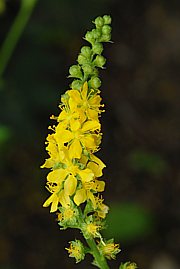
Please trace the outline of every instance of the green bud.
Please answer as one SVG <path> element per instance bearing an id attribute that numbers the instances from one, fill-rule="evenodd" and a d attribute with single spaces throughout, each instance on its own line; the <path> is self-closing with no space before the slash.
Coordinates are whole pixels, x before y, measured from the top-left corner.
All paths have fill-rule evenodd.
<path id="1" fill-rule="evenodd" d="M 102 28 L 102 33 L 103 35 L 107 35 L 110 34 L 112 29 L 111 26 L 107 25 L 104 25 Z"/>
<path id="2" fill-rule="evenodd" d="M 91 32 L 94 39 L 99 39 L 101 36 L 101 31 L 98 29 L 93 29 Z"/>
<path id="3" fill-rule="evenodd" d="M 82 76 L 81 67 L 77 65 L 72 65 L 69 69 L 70 77 L 73 77 L 82 79 Z"/>
<path id="4" fill-rule="evenodd" d="M 94 71 L 92 66 L 90 64 L 86 64 L 82 66 L 82 68 L 84 72 L 84 74 L 89 75 L 93 74 L 93 70 Z"/>
<path id="5" fill-rule="evenodd" d="M 80 65 L 86 64 L 88 61 L 86 57 L 81 54 L 80 55 L 79 53 L 78 58 L 77 60 Z"/>
<path id="6" fill-rule="evenodd" d="M 98 42 L 99 43 L 95 43 L 92 47 L 93 53 L 96 54 L 100 55 L 102 53 L 103 49 L 103 45 L 102 44 Z"/>
<path id="7" fill-rule="evenodd" d="M 104 22 L 104 24 L 111 24 L 112 18 L 111 20 L 111 16 L 107 15 L 105 15 L 103 16 Z"/>
<path id="8" fill-rule="evenodd" d="M 91 56 L 92 52 L 91 48 L 88 46 L 83 46 L 81 49 L 81 53 L 84 57 L 89 58 Z"/>
<path id="9" fill-rule="evenodd" d="M 89 82 L 90 83 L 90 87 L 94 89 L 98 89 L 101 85 L 101 80 L 97 77 L 92 77 Z"/>
<path id="10" fill-rule="evenodd" d="M 106 61 L 106 59 L 101 55 L 97 55 L 93 63 L 94 63 L 94 65 L 101 68 L 105 65 Z"/>
<path id="11" fill-rule="evenodd" d="M 103 34 L 100 39 L 99 41 L 102 42 L 109 42 L 111 39 L 111 34 L 105 34 L 107 35 Z"/>
<path id="12" fill-rule="evenodd" d="M 123 264 L 122 262 L 119 268 L 120 269 L 137 269 L 138 268 L 136 264 L 135 263 L 127 262 Z"/>
<path id="13" fill-rule="evenodd" d="M 92 44 L 93 43 L 95 42 L 94 37 L 92 33 L 93 32 L 88 31 L 85 36 L 85 40 Z"/>
<path id="14" fill-rule="evenodd" d="M 101 28 L 104 24 L 104 19 L 103 18 L 99 16 L 99 17 L 96 18 L 94 22 L 97 28 Z"/>
<path id="15" fill-rule="evenodd" d="M 83 84 L 83 82 L 79 80 L 74 80 L 71 85 L 71 88 L 75 90 L 80 90 Z"/>

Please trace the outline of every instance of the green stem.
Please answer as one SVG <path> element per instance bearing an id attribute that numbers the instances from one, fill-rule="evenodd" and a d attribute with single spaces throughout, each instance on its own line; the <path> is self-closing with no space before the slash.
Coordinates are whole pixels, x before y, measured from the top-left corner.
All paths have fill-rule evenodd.
<path id="1" fill-rule="evenodd" d="M 93 238 L 89 239 L 86 239 L 87 242 L 92 252 L 92 256 L 93 255 L 95 260 L 97 264 L 100 269 L 109 269 L 109 267 L 104 256 L 102 255 L 101 254 L 98 249 L 96 244 Z"/>
<path id="2" fill-rule="evenodd" d="M 18 13 L 8 33 L 0 50 L 0 78 L 2 77 L 5 70 L 11 57 L 19 39 L 22 34 L 25 27 L 30 17 L 37 0 L 21 0 L 21 5 Z"/>

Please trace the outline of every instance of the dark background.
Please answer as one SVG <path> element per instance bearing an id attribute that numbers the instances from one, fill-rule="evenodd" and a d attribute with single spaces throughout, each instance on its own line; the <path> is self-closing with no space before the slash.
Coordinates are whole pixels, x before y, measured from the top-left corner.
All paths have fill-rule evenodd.
<path id="1" fill-rule="evenodd" d="M 107 59 L 106 70 L 101 71 L 102 85 L 101 90 L 106 109 L 101 118 L 103 131 L 102 149 L 98 154 L 108 166 L 104 171 L 104 179 L 106 180 L 105 201 L 111 208 L 108 218 L 108 227 L 104 237 L 115 237 L 115 241 L 119 242 L 122 250 L 115 261 L 110 263 L 110 268 L 117 268 L 121 261 L 136 261 L 141 269 L 176 269 L 180 267 L 180 211 L 179 207 L 180 179 L 180 166 L 179 162 L 180 140 L 179 118 L 180 114 L 180 5 L 178 0 L 167 1 L 99 0 L 86 1 L 78 0 L 39 0 L 12 57 L 1 81 L 0 98 L 0 230 L 0 269 L 19 269 L 92 268 L 90 256 L 77 266 L 64 249 L 68 245 L 68 241 L 81 237 L 78 232 L 69 230 L 60 231 L 54 214 L 49 214 L 49 210 L 41 207 L 48 195 L 45 186 L 47 171 L 38 168 L 47 157 L 44 142 L 47 135 L 50 115 L 59 113 L 58 106 L 61 94 L 68 88 L 71 81 L 67 78 L 69 66 L 75 63 L 81 46 L 87 44 L 82 38 L 87 30 L 93 27 L 91 22 L 96 16 L 110 14 L 113 19 L 112 44 L 106 44 L 104 54 Z M 2 43 L 19 9 L 20 1 L 7 0 L 6 9 L 0 16 L 0 39 Z"/>

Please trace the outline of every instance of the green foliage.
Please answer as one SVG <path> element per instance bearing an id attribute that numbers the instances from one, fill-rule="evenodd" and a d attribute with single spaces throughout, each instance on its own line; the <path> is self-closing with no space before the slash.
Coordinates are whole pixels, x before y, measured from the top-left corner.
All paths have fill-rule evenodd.
<path id="1" fill-rule="evenodd" d="M 105 237 L 114 237 L 117 241 L 119 240 L 120 242 L 124 241 L 132 241 L 138 238 L 140 238 L 147 235 L 152 231 L 153 227 L 153 217 L 150 212 L 149 212 L 139 205 L 137 204 L 126 203 L 122 204 L 114 204 L 110 205 L 110 211 L 107 217 L 107 228 L 104 232 Z"/>
<path id="2" fill-rule="evenodd" d="M 161 156 L 155 153 L 152 153 L 146 152 L 142 150 L 134 150 L 129 156 L 129 162 L 131 167 L 136 171 L 141 172 L 139 171 L 145 172 L 156 175 L 160 175 L 165 173 L 167 169 L 168 164 L 166 162 Z"/>
<path id="3" fill-rule="evenodd" d="M 1 149 L 4 145 L 5 144 L 8 142 L 11 137 L 11 132 L 10 128 L 6 127 L 7 126 L 0 125 L 0 151 Z"/>
<path id="4" fill-rule="evenodd" d="M 5 1 L 6 0 L 0 0 L 0 15 L 4 13 L 6 8 Z"/>

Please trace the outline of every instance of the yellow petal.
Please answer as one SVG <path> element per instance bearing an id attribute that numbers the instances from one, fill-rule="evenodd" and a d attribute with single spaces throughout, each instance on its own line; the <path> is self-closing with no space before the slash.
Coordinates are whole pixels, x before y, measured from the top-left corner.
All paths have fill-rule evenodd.
<path id="1" fill-rule="evenodd" d="M 54 162 L 52 158 L 48 158 L 50 159 L 46 159 L 44 164 L 39 167 L 41 168 L 49 168 L 53 167 L 55 163 Z"/>
<path id="2" fill-rule="evenodd" d="M 44 202 L 43 207 L 47 207 L 52 203 L 50 212 L 54 212 L 57 211 L 58 202 L 58 198 L 56 193 L 54 193 Z"/>
<path id="3" fill-rule="evenodd" d="M 90 199 L 94 208 L 96 208 L 97 207 L 94 195 L 93 194 L 91 191 L 88 191 L 87 194 L 88 199 Z"/>
<path id="4" fill-rule="evenodd" d="M 82 151 L 82 147 L 78 139 L 74 139 L 72 143 L 69 148 L 69 154 L 71 158 L 79 158 L 77 159 L 81 158 Z"/>
<path id="5" fill-rule="evenodd" d="M 63 191 L 65 190 L 62 190 L 59 195 L 59 201 L 63 207 L 68 208 L 70 205 L 70 200 L 69 195 L 68 195 Z"/>
<path id="6" fill-rule="evenodd" d="M 91 149 L 95 149 L 98 145 L 95 144 L 95 141 L 93 136 L 91 135 L 87 135 L 81 138 L 82 145 L 83 144 L 86 148 Z"/>
<path id="7" fill-rule="evenodd" d="M 79 91 L 75 90 L 72 90 L 68 91 L 68 94 L 70 98 L 69 99 L 69 105 L 71 112 L 75 111 L 77 109 L 77 105 L 79 105 L 82 101 Z"/>
<path id="8" fill-rule="evenodd" d="M 79 121 L 74 119 L 73 118 L 70 122 L 71 131 L 75 132 L 76 131 L 80 129 L 81 127 L 81 125 Z"/>
<path id="9" fill-rule="evenodd" d="M 79 189 L 81 190 L 77 190 L 76 193 L 74 197 L 74 201 L 78 207 L 81 203 L 82 203 L 86 201 L 87 197 L 86 195 L 86 191 L 83 189 Z"/>
<path id="10" fill-rule="evenodd" d="M 71 196 L 72 195 L 73 195 L 76 189 L 77 184 L 77 180 L 73 175 L 69 175 L 67 179 L 65 180 L 64 187 L 64 191 L 66 194 Z"/>
<path id="11" fill-rule="evenodd" d="M 54 200 L 52 202 L 50 212 L 54 212 L 57 211 L 58 205 L 59 200 L 57 195 L 55 195 Z"/>
<path id="12" fill-rule="evenodd" d="M 65 169 L 58 169 L 51 171 L 47 176 L 47 181 L 54 183 L 61 184 L 64 180 L 68 173 L 69 172 Z"/>
<path id="13" fill-rule="evenodd" d="M 105 186 L 105 182 L 103 181 L 95 180 L 95 181 L 93 185 L 93 190 L 98 191 L 96 192 L 100 192 L 104 191 Z"/>
<path id="14" fill-rule="evenodd" d="M 62 129 L 59 123 L 56 129 L 55 137 L 58 143 L 58 144 L 63 145 L 63 144 L 68 142 L 73 139 L 73 135 L 72 132 L 71 132 L 68 130 L 62 130 Z"/>
<path id="15" fill-rule="evenodd" d="M 82 99 L 85 100 L 87 99 L 88 85 L 87 81 L 83 84 L 83 88 L 81 92 Z"/>
<path id="16" fill-rule="evenodd" d="M 100 103 L 102 98 L 98 95 L 94 95 L 93 97 L 89 99 L 89 102 L 90 106 L 95 106 L 96 107 L 100 106 Z"/>
<path id="17" fill-rule="evenodd" d="M 98 164 L 101 168 L 102 170 L 105 166 L 106 168 L 106 166 L 98 157 L 93 154 L 91 154 L 91 160 Z"/>
<path id="18" fill-rule="evenodd" d="M 85 132 L 92 131 L 100 129 L 101 126 L 99 122 L 95 120 L 88 120 L 90 121 L 86 121 L 83 126 L 82 128 L 82 132 Z"/>
<path id="19" fill-rule="evenodd" d="M 91 109 L 87 109 L 87 111 L 88 119 L 93 120 L 99 121 L 98 120 L 98 112 L 95 110 Z"/>
<path id="20" fill-rule="evenodd" d="M 64 110 L 62 110 L 58 117 L 58 121 L 66 120 L 67 116 L 68 113 Z"/>
<path id="21" fill-rule="evenodd" d="M 96 163 L 92 162 L 89 162 L 87 166 L 89 168 L 92 170 L 95 176 L 95 177 L 99 177 L 102 176 L 102 169 L 99 169 L 99 167 Z"/>
<path id="22" fill-rule="evenodd" d="M 88 182 L 92 180 L 94 176 L 93 172 L 89 169 L 87 168 L 83 170 L 79 170 L 78 173 L 81 178 L 82 182 Z"/>
<path id="23" fill-rule="evenodd" d="M 89 162 L 87 166 L 89 168 L 92 170 L 96 177 L 98 177 L 102 176 L 103 172 L 102 174 L 102 170 L 105 166 L 105 164 L 98 158 L 94 155 L 92 153 L 91 158 L 92 161 L 93 159 L 93 162 Z"/>

